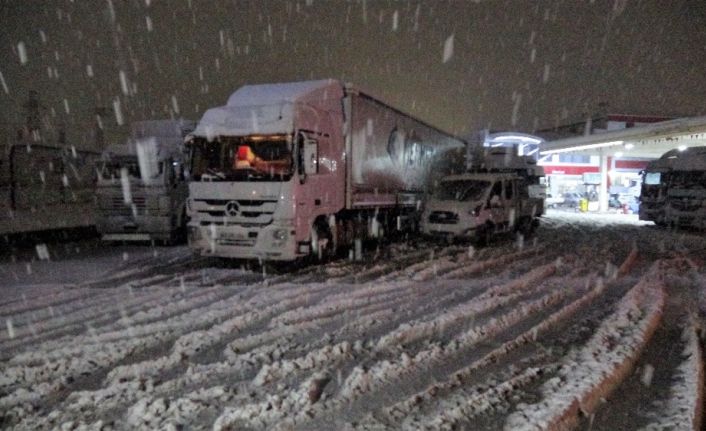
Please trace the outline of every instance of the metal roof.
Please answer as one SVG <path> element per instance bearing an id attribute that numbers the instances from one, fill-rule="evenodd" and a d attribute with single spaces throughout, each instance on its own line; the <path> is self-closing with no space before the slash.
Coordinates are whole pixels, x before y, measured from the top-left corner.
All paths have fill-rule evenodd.
<path id="1" fill-rule="evenodd" d="M 540 155 L 557 153 L 578 153 L 594 155 L 602 155 L 647 158 L 658 158 L 669 150 L 706 145 L 706 116 L 690 117 L 654 123 L 646 125 L 569 138 L 555 140 L 546 142 L 541 145 Z"/>

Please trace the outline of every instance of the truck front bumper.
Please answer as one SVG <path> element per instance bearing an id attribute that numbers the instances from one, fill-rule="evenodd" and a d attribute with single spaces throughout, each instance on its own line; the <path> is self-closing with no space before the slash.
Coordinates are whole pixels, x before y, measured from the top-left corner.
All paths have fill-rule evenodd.
<path id="1" fill-rule="evenodd" d="M 476 225 L 473 223 L 457 223 L 453 224 L 441 223 L 435 223 L 425 222 L 422 226 L 422 232 L 426 235 L 439 237 L 472 238 L 475 236 L 476 230 Z"/>
<path id="2" fill-rule="evenodd" d="M 203 225 L 190 223 L 188 227 L 188 238 L 189 246 L 198 254 L 204 256 L 213 256 L 240 259 L 254 259 L 274 261 L 291 261 L 307 253 L 298 253 L 294 229 L 290 226 L 273 225 L 253 227 L 247 227 L 235 225 L 223 225 L 211 224 Z"/>
<path id="3" fill-rule="evenodd" d="M 158 215 L 152 216 L 142 215 L 137 217 L 121 216 L 106 216 L 100 217 L 97 221 L 97 229 L 103 239 L 109 241 L 113 240 L 140 241 L 153 239 L 162 240 L 168 240 L 171 238 L 172 228 L 170 216 L 166 215 Z"/>

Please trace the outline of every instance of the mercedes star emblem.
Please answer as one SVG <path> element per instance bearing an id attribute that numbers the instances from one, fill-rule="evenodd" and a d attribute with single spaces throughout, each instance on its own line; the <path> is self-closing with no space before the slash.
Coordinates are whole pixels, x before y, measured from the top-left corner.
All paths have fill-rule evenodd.
<path id="1" fill-rule="evenodd" d="M 237 202 L 235 201 L 230 201 L 226 204 L 225 211 L 228 216 L 229 216 L 233 217 L 237 215 L 239 211 L 239 206 Z"/>

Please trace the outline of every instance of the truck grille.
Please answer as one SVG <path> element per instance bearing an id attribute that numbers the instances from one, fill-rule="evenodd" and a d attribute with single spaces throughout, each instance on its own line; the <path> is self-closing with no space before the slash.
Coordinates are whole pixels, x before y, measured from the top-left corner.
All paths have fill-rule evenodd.
<path id="1" fill-rule="evenodd" d="M 458 221 L 458 216 L 456 213 L 448 211 L 435 211 L 430 214 L 429 219 L 428 219 L 430 223 L 441 224 L 457 224 L 459 220 Z"/>
<path id="2" fill-rule="evenodd" d="M 217 242 L 220 245 L 236 246 L 247 247 L 253 247 L 257 241 L 254 239 L 218 239 Z"/>
<path id="3" fill-rule="evenodd" d="M 225 224 L 254 225 L 261 225 L 268 224 L 272 222 L 277 203 L 277 200 L 259 200 L 237 199 L 232 200 L 222 199 L 194 199 L 194 210 L 202 219 L 202 223 L 221 222 Z"/>
<path id="4" fill-rule="evenodd" d="M 108 206 L 103 210 L 112 215 L 130 216 L 137 215 L 141 215 L 146 213 L 146 200 L 144 196 L 140 197 L 136 196 L 132 198 L 132 204 L 125 204 L 123 196 L 113 196 L 108 203 Z"/>

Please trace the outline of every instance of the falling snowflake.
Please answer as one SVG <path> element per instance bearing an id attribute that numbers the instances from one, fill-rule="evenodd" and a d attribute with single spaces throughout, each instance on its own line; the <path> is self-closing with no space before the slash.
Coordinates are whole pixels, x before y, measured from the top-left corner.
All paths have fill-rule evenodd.
<path id="1" fill-rule="evenodd" d="M 453 34 L 447 38 L 444 44 L 443 55 L 443 57 L 442 62 L 445 63 L 449 61 L 453 55 L 454 45 L 454 36 Z"/>

